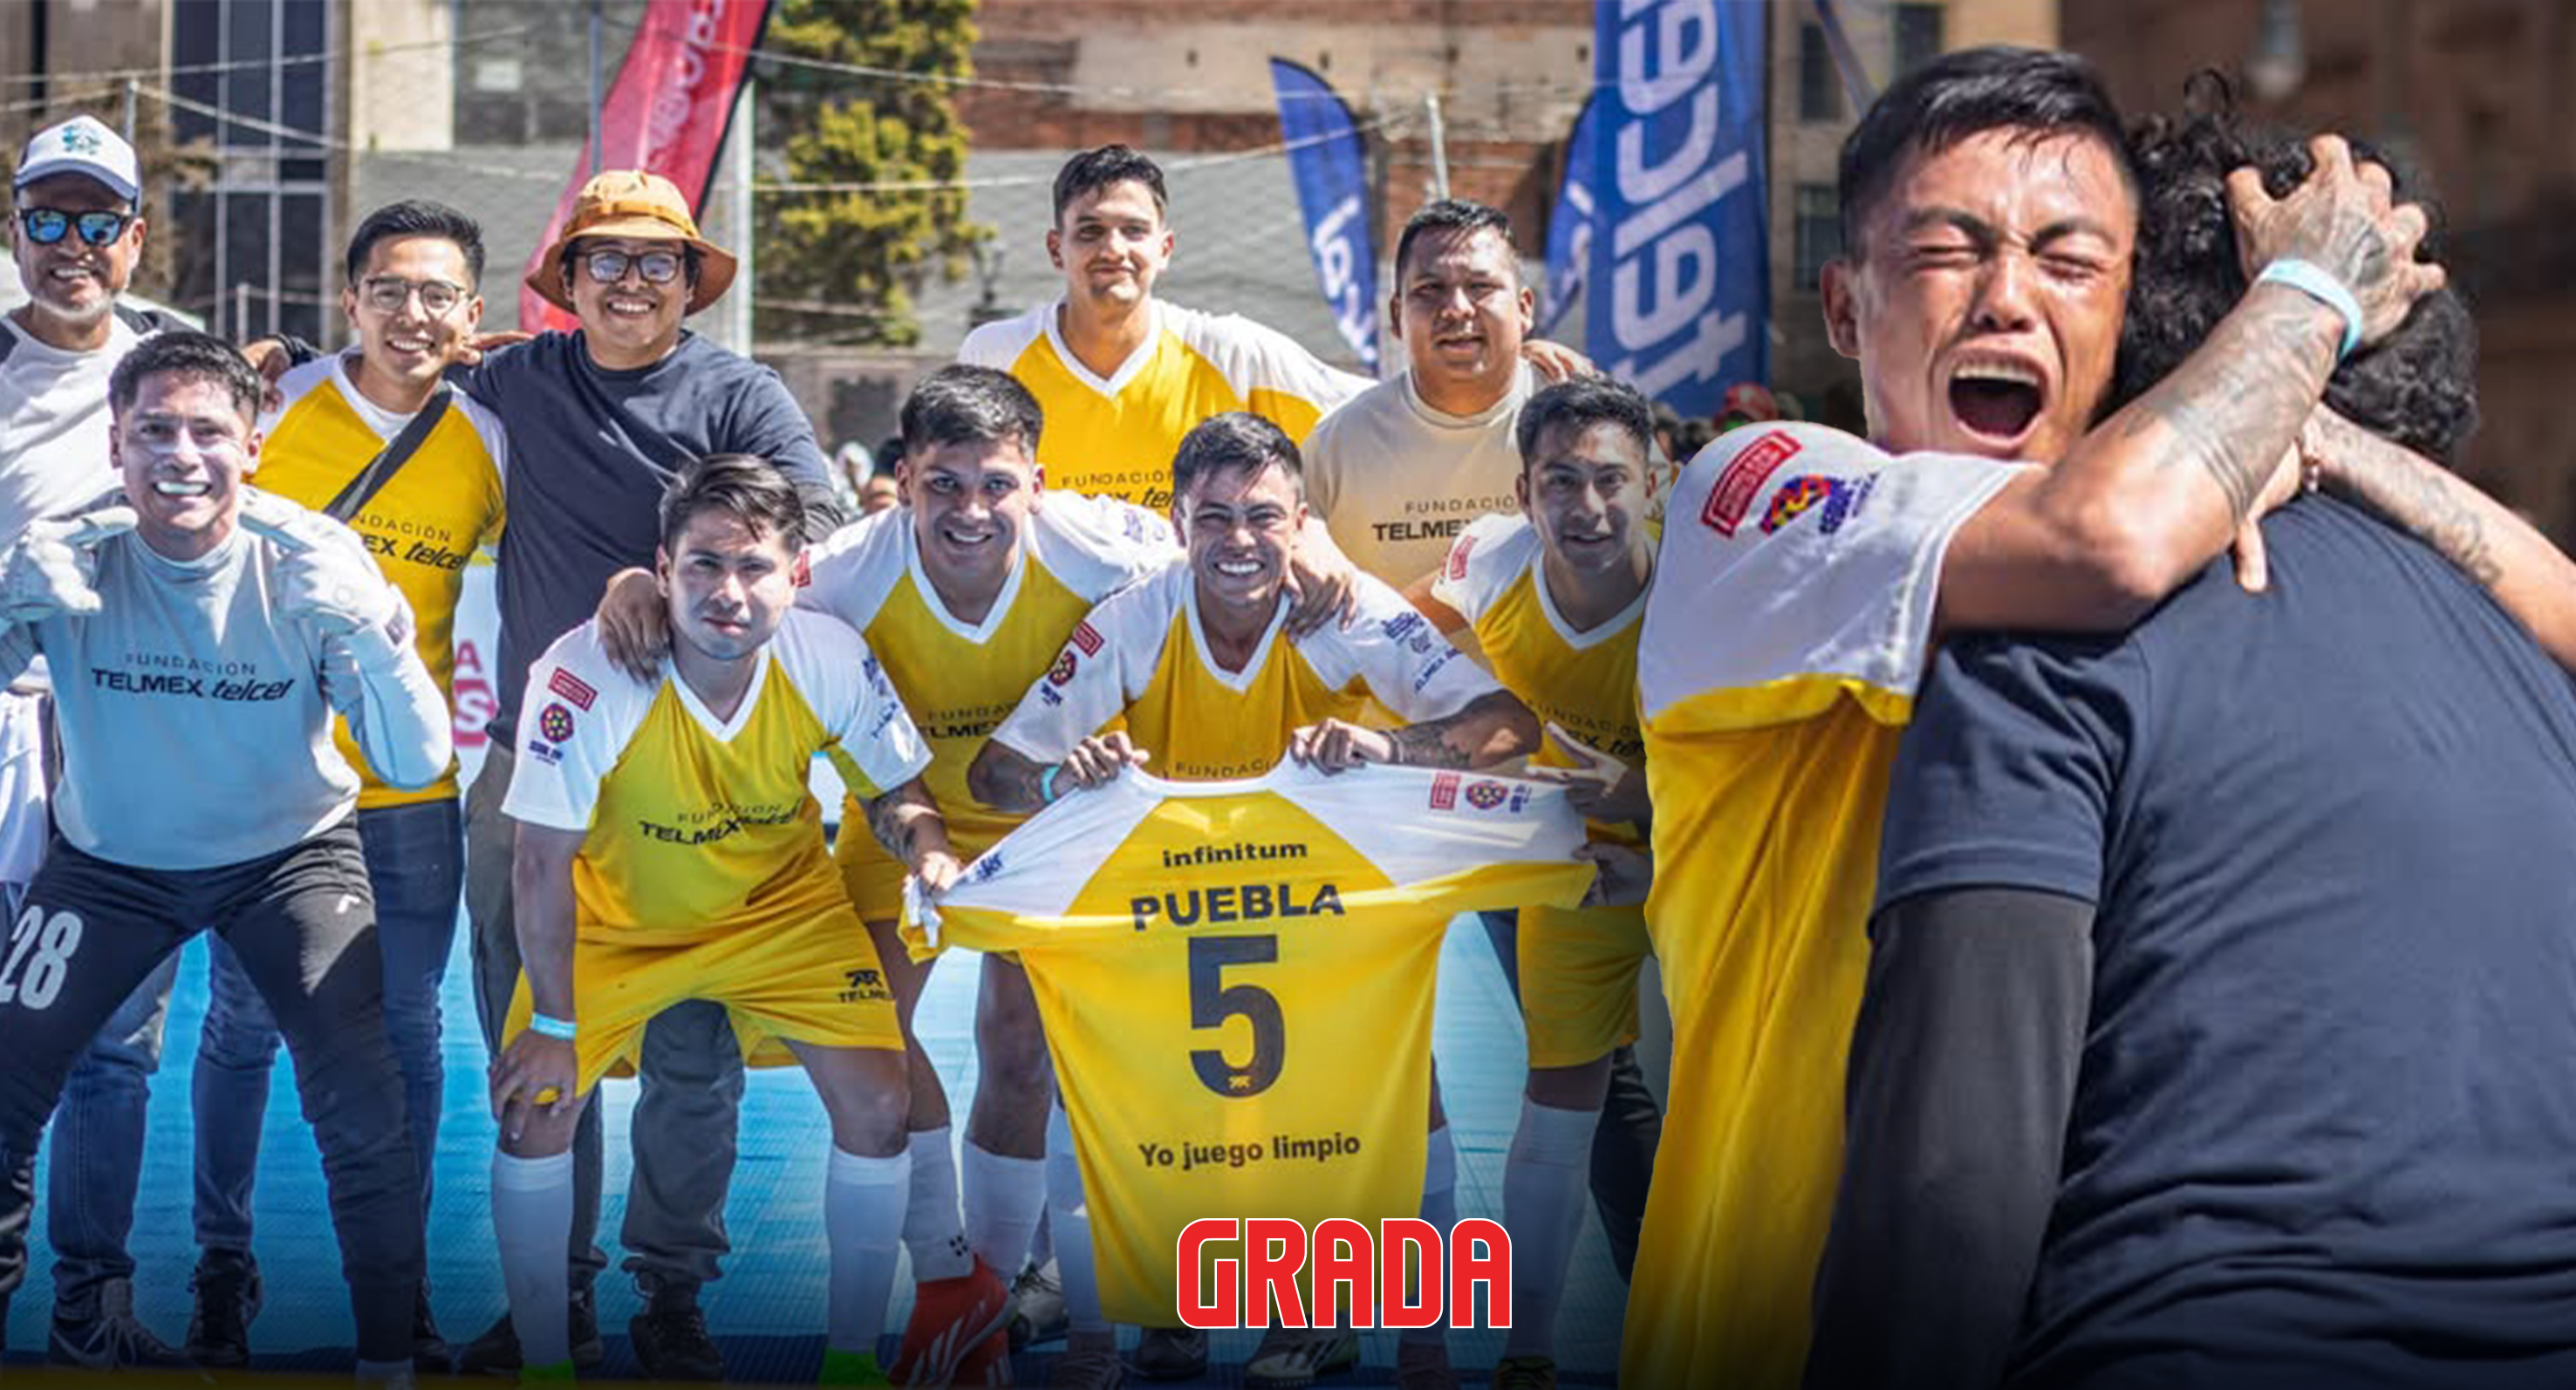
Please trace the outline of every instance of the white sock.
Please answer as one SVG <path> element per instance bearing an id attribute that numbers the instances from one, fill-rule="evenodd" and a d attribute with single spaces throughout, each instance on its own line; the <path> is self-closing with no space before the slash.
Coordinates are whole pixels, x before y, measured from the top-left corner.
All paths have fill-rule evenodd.
<path id="1" fill-rule="evenodd" d="M 1029 1255 L 1047 1199 L 1047 1160 L 1004 1156 L 969 1141 L 964 1149 L 962 1170 L 967 1239 L 974 1252 L 1006 1279 L 1016 1276 Z"/>
<path id="2" fill-rule="evenodd" d="M 1600 1113 L 1540 1105 L 1524 1097 L 1520 1118 L 1507 1159 L 1503 1184 L 1504 1220 L 1513 1240 L 1513 1325 L 1507 1334 L 1504 1356 L 1550 1356 L 1572 1248 L 1580 1229 L 1591 1141 Z"/>
<path id="3" fill-rule="evenodd" d="M 1092 1259 L 1087 1204 L 1067 1111 L 1059 1104 L 1051 1108 L 1046 1165 L 1048 1211 L 1071 1330 L 1076 1333 L 1105 1332 L 1112 1330 L 1101 1305 Z"/>
<path id="4" fill-rule="evenodd" d="M 1457 1219 L 1455 1198 L 1456 1156 L 1449 1126 L 1444 1124 L 1429 1131 L 1426 1142 L 1426 1162 L 1421 1217 L 1436 1228 L 1445 1244 Z M 1399 1335 L 1399 1344 L 1445 1345 L 1446 1315 L 1429 1327 L 1402 1329 Z"/>
<path id="5" fill-rule="evenodd" d="M 828 1163 L 823 1217 L 830 1261 L 827 1349 L 874 1356 L 882 1330 L 895 1274 L 912 1160 L 909 1153 L 886 1157 L 861 1157 L 833 1147 Z"/>
<path id="6" fill-rule="evenodd" d="M 548 1367 L 571 1362 L 568 1322 L 569 1281 L 567 1253 L 572 1225 L 574 1192 L 573 1155 L 569 1152 L 542 1158 L 520 1158 L 496 1149 L 492 1177 L 492 1213 L 511 1319 L 526 1367 Z"/>
<path id="7" fill-rule="evenodd" d="M 912 1261 L 915 1280 L 926 1281 L 960 1277 L 972 1273 L 973 1259 L 962 1229 L 959 1208 L 958 1173 L 948 1125 L 934 1130 L 912 1132 L 908 1142 L 910 1161 L 909 1197 L 903 1220 L 902 1241 Z"/>

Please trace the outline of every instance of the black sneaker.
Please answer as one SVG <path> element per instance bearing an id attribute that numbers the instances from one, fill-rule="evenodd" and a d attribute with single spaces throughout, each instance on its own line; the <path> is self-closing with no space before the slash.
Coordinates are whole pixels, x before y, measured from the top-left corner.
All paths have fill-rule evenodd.
<path id="1" fill-rule="evenodd" d="M 208 1253 L 199 1260 L 191 1279 L 194 1307 L 187 1335 L 187 1354 L 204 1367 L 230 1369 L 247 1366 L 250 1356 L 248 1328 L 262 1310 L 263 1284 L 255 1258 L 247 1253 Z"/>
<path id="2" fill-rule="evenodd" d="M 522 1367 L 523 1356 L 510 1317 L 506 1311 L 490 1327 L 456 1354 L 455 1373 L 514 1377 Z M 593 1289 L 578 1286 L 571 1291 L 569 1309 L 569 1337 L 575 1368 L 584 1371 L 595 1369 L 605 1360 L 605 1346 L 599 1332 Z"/>
<path id="3" fill-rule="evenodd" d="M 440 1374 L 448 1372 L 453 1353 L 436 1326 L 426 1283 L 419 1290 L 415 1313 L 413 1359 L 416 1368 Z"/>
<path id="4" fill-rule="evenodd" d="M 645 1311 L 630 1321 L 629 1331 L 635 1356 L 646 1378 L 659 1381 L 722 1382 L 726 1376 L 722 1353 L 711 1337 L 693 1285 L 664 1285 L 653 1291 Z"/>
<path id="5" fill-rule="evenodd" d="M 83 1322 L 68 1322 L 58 1315 L 52 1322 L 46 1359 L 52 1364 L 102 1371 L 130 1368 L 195 1369 L 195 1364 L 184 1353 L 163 1342 L 138 1320 L 133 1311 L 131 1283 L 118 1278 L 101 1284 L 95 1317 Z"/>

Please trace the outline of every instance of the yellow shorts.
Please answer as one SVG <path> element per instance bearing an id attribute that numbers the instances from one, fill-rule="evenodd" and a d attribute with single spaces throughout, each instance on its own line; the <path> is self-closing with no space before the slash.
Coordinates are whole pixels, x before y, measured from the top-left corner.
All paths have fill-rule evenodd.
<path id="1" fill-rule="evenodd" d="M 1519 910 L 1517 947 L 1521 1000 L 1528 1036 L 1528 1065 L 1536 1069 L 1584 1065 L 1636 1040 L 1639 1035 L 1638 994 L 1641 968 L 1653 953 L 1642 906 L 1572 909 L 1535 906 Z"/>
<path id="2" fill-rule="evenodd" d="M 583 938 L 575 944 L 574 970 L 580 1090 L 587 1094 L 603 1076 L 632 1076 L 647 1023 L 671 1006 L 690 1001 L 710 1001 L 725 1006 L 747 1066 L 782 1066 L 796 1062 L 787 1041 L 830 1047 L 900 1050 L 903 1046 L 894 999 L 867 931 L 855 913 L 840 907 L 783 930 L 729 932 L 691 943 L 642 945 Z M 503 1035 L 515 1039 L 534 1011 L 525 975 L 516 986 Z"/>
<path id="3" fill-rule="evenodd" d="M 900 922 L 900 934 L 913 961 L 935 959 L 946 947 L 932 947 L 921 929 L 903 914 L 903 887 L 909 871 L 870 836 L 862 818 L 846 816 L 832 854 L 848 898 L 863 922 Z M 979 834 L 969 830 L 951 827 L 952 851 L 961 863 L 969 864 L 1008 833 Z"/>

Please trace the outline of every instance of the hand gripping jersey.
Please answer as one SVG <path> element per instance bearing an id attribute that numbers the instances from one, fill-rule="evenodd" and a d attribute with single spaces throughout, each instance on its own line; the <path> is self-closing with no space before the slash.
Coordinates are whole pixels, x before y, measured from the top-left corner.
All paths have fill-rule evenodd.
<path id="1" fill-rule="evenodd" d="M 1179 554 L 1167 522 L 1142 508 L 1049 489 L 1032 515 L 1017 567 L 981 623 L 969 625 L 951 615 L 921 565 L 911 513 L 899 507 L 862 519 L 811 552 L 811 583 L 799 593 L 798 605 L 830 614 L 862 632 L 932 751 L 925 782 L 941 807 L 952 845 L 962 861 L 990 847 L 1023 819 L 985 809 L 968 792 L 965 774 L 989 735 L 1054 661 L 1058 650 L 1094 604 L 1144 573 L 1158 569 Z M 843 833 L 834 849 L 854 902 L 867 920 L 892 921 L 899 917 L 904 867 L 866 833 Z M 856 814 L 845 814 L 845 826 L 864 824 Z"/>
<path id="2" fill-rule="evenodd" d="M 1171 465 L 1183 435 L 1208 418 L 1231 411 L 1249 411 L 1271 420 L 1301 443 L 1323 413 L 1370 386 L 1370 381 L 1326 366 L 1291 338 L 1239 316 L 1209 314 L 1155 301 L 1151 336 L 1106 380 L 1090 372 L 1063 342 L 1058 325 L 1061 301 L 971 331 L 959 349 L 959 361 L 1008 371 L 1032 392 L 1042 407 L 1046 424 L 1038 457 L 1049 488 L 1111 496 L 1163 512 L 1172 506 Z"/>
<path id="3" fill-rule="evenodd" d="M 1174 1253 L 1181 1229 L 1195 1217 L 1350 1217 L 1369 1223 L 1418 1213 L 1423 1175 L 1430 1032 L 1438 951 L 1454 913 L 1534 902 L 1578 902 L 1592 870 L 1572 857 L 1583 829 L 1554 788 L 1476 774 L 1371 766 L 1332 776 L 1289 764 L 1252 781 L 1179 785 L 1136 773 L 1061 800 L 981 857 L 924 921 L 938 939 L 987 951 L 1018 951 L 1034 989 L 1072 1125 L 1092 1216 L 1093 1248 L 1105 1312 L 1116 1321 L 1167 1326 L 1175 1314 Z"/>
<path id="4" fill-rule="evenodd" d="M 1839 1171 L 1844 1067 L 1868 956 L 1866 930 L 1889 767 L 1925 666 L 1943 557 L 1951 537 L 2011 476 L 2011 467 L 1968 456 L 1886 454 L 1857 438 L 1819 426 L 1791 425 L 1724 435 L 1689 464 L 1673 494 L 1639 641 L 1638 684 L 1658 869 L 1646 913 L 1674 1018 L 1674 1059 L 1663 1151 L 1643 1225 L 1622 1346 L 1623 1384 L 1795 1387 L 1803 1360 L 1812 1284 Z"/>
<path id="5" fill-rule="evenodd" d="M 1434 583 L 1432 596 L 1467 618 L 1498 680 L 1540 716 L 1634 768 L 1643 758 L 1635 701 L 1636 646 L 1646 596 L 1592 629 L 1577 632 L 1560 613 L 1547 587 L 1542 539 L 1524 516 L 1495 514 L 1480 518 L 1459 535 Z M 1551 1068 L 1586 1064 L 1638 1037 L 1637 985 L 1642 962 L 1651 953 L 1642 906 L 1564 909 L 1537 905 L 1521 911 L 1517 941 L 1530 1066 Z M 1641 847 L 1636 824 L 1590 822 L 1592 839 Z M 1530 760 L 1536 766 L 1568 766 L 1574 761 L 1550 738 Z"/>
<path id="6" fill-rule="evenodd" d="M 1281 760 L 1290 732 L 1329 717 L 1355 721 L 1372 698 L 1410 723 L 1445 717 L 1499 687 L 1443 638 L 1391 588 L 1358 575 L 1360 612 L 1347 630 L 1332 623 L 1300 639 L 1281 639 L 1289 604 L 1285 599 L 1243 671 L 1225 672 L 1208 654 L 1189 565 L 1182 559 L 1108 599 L 1079 624 L 1047 672 L 992 737 L 1039 763 L 1058 762 L 1085 738 L 1118 724 L 1151 756 L 1150 768 L 1177 781 L 1221 780 L 1259 774 Z"/>
<path id="7" fill-rule="evenodd" d="M 407 599 L 417 623 L 415 647 L 442 694 L 453 700 L 453 634 L 466 566 L 477 551 L 497 538 L 503 518 L 507 446 L 498 418 L 460 393 L 452 393 L 448 410 L 410 458 L 348 523 L 363 537 L 384 574 Z M 334 353 L 290 370 L 279 383 L 285 404 L 262 420 L 263 443 L 257 476 L 261 488 L 311 508 L 325 508 L 409 423 L 410 417 L 388 413 L 362 396 L 347 373 L 348 359 Z M 360 809 L 453 798 L 459 793 L 454 769 L 431 786 L 408 792 L 387 786 L 373 773 L 342 724 L 335 729 L 341 751 L 361 777 Z"/>

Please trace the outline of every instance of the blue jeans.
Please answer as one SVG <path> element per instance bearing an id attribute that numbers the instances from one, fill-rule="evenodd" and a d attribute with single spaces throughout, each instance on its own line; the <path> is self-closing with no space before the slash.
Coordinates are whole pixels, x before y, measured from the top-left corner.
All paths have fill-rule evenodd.
<path id="1" fill-rule="evenodd" d="M 383 953 L 385 1025 L 403 1075 L 409 1135 L 421 1179 L 422 1211 L 426 1222 L 444 1089 L 439 997 L 456 931 L 463 872 L 460 802 L 452 798 L 362 811 L 357 822 L 377 906 L 378 935 Z M 219 939 L 212 942 L 211 994 L 192 1082 L 195 1153 L 194 1227 L 198 1244 L 204 1252 L 248 1253 L 252 1244 L 252 1199 L 272 1067 L 281 1037 L 266 1005 L 231 949 Z"/>
<path id="2" fill-rule="evenodd" d="M 100 1285 L 112 1280 L 131 1280 L 136 1266 L 126 1247 L 140 1180 L 150 1079 L 160 1060 L 170 993 L 180 960 L 174 951 L 126 998 L 71 1071 L 49 1134 L 47 1238 L 55 1254 L 55 1316 L 76 1324 L 94 1319 Z"/>

